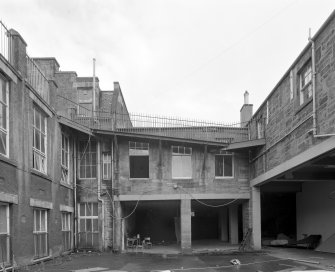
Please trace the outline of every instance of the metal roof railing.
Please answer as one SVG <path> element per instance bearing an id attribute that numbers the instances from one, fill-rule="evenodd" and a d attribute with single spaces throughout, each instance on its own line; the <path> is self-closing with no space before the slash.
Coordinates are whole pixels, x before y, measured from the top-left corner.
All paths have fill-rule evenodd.
<path id="1" fill-rule="evenodd" d="M 12 37 L 10 32 L 1 20 L 0 22 L 0 54 L 10 63 L 12 63 L 13 58 L 12 53 L 13 53 L 12 42 Z"/>

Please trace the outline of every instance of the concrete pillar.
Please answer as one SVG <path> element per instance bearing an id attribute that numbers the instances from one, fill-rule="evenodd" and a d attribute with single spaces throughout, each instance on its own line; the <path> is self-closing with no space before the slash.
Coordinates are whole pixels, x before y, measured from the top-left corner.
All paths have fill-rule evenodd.
<path id="1" fill-rule="evenodd" d="M 252 187 L 251 194 L 252 222 L 252 244 L 254 249 L 257 250 L 261 249 L 261 207 L 260 188 L 258 187 Z"/>
<path id="2" fill-rule="evenodd" d="M 236 205 L 230 205 L 229 208 L 229 229 L 230 243 L 233 244 L 238 244 L 238 206 Z"/>
<path id="3" fill-rule="evenodd" d="M 190 253 L 191 251 L 191 204 L 191 200 L 189 199 L 182 199 L 180 205 L 181 226 L 181 249 L 182 253 Z"/>
<path id="4" fill-rule="evenodd" d="M 114 224 L 113 229 L 114 233 L 113 242 L 113 251 L 117 252 L 121 252 L 122 248 L 122 220 L 120 219 L 122 215 L 121 210 L 121 205 L 120 201 L 114 201 L 114 218 L 113 220 Z"/>
<path id="5" fill-rule="evenodd" d="M 222 207 L 219 212 L 219 226 L 220 236 L 220 240 L 224 242 L 228 242 L 229 241 L 228 228 L 228 211 L 227 207 Z"/>

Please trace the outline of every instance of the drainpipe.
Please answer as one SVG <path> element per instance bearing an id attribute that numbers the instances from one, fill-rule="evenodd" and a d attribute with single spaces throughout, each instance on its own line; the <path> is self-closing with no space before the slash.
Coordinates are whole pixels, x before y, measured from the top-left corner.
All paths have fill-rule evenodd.
<path id="1" fill-rule="evenodd" d="M 93 90 L 92 97 L 92 117 L 95 117 L 96 104 L 95 99 L 96 101 L 95 92 L 95 64 L 96 60 L 97 59 L 93 58 L 93 85 L 92 92 Z"/>
<path id="2" fill-rule="evenodd" d="M 311 29 L 309 29 L 309 42 L 311 43 L 312 55 L 312 85 L 313 111 L 312 115 L 313 117 L 313 128 L 312 128 L 314 137 L 317 133 L 316 124 L 316 84 L 316 78 L 315 59 L 315 47 L 313 39 L 311 37 Z"/>
<path id="3" fill-rule="evenodd" d="M 76 146 L 76 139 L 73 139 L 73 180 L 73 189 L 74 207 L 74 216 L 73 221 L 74 237 L 74 241 L 73 239 L 74 244 L 74 248 L 77 248 L 77 234 L 78 236 L 77 227 L 77 198 L 76 200 L 77 194 L 76 182 L 77 176 L 77 165 Z"/>
<path id="4" fill-rule="evenodd" d="M 97 144 L 97 155 L 98 153 L 97 163 L 98 167 L 97 168 L 98 189 L 98 202 L 99 200 L 102 204 L 102 210 L 101 214 L 102 218 L 102 249 L 105 249 L 105 243 L 104 222 L 105 218 L 104 217 L 104 209 L 105 205 L 104 201 L 101 197 L 101 162 L 100 141 L 98 141 Z"/>
<path id="5" fill-rule="evenodd" d="M 313 114 L 312 112 L 313 120 L 313 125 L 312 132 L 313 130 L 313 135 L 315 138 L 326 137 L 335 136 L 335 133 L 327 134 L 317 134 L 317 129 L 316 110 L 316 75 L 315 56 L 315 45 L 314 41 L 311 37 L 310 29 L 309 32 L 309 41 L 311 42 L 312 54 L 312 81 L 313 109 Z"/>

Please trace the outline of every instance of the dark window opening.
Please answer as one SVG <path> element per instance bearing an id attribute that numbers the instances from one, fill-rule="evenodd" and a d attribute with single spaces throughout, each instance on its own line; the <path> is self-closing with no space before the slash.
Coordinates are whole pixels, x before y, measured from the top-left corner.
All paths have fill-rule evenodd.
<path id="1" fill-rule="evenodd" d="M 149 178 L 149 156 L 130 156 L 130 178 Z"/>

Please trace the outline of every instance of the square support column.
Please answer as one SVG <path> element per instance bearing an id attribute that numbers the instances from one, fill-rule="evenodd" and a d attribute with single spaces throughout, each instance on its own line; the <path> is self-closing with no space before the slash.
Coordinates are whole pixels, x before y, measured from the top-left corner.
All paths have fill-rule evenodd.
<path id="1" fill-rule="evenodd" d="M 122 248 L 122 221 L 121 217 L 122 213 L 121 205 L 120 201 L 114 201 L 114 209 L 113 228 L 113 233 L 114 231 L 113 240 L 113 251 L 116 252 L 121 252 Z"/>
<path id="2" fill-rule="evenodd" d="M 181 249 L 182 253 L 190 253 L 192 249 L 191 248 L 192 244 L 191 237 L 191 200 L 189 199 L 182 199 L 180 203 L 180 207 L 181 225 Z"/>
<path id="3" fill-rule="evenodd" d="M 238 206 L 236 205 L 230 205 L 229 208 L 229 229 L 230 243 L 233 244 L 238 244 Z"/>
<path id="4" fill-rule="evenodd" d="M 252 187 L 251 190 L 251 195 L 252 201 L 251 199 L 252 209 L 252 217 L 251 215 L 252 221 L 252 241 L 253 247 L 256 251 L 257 250 L 261 249 L 261 207 L 260 188 L 258 187 Z"/>
<path id="5" fill-rule="evenodd" d="M 228 242 L 229 240 L 228 229 L 228 211 L 227 207 L 221 207 L 219 213 L 219 226 L 220 236 L 220 240 L 224 242 Z"/>

